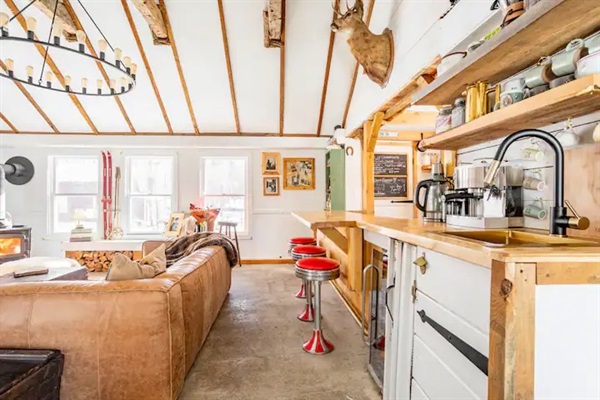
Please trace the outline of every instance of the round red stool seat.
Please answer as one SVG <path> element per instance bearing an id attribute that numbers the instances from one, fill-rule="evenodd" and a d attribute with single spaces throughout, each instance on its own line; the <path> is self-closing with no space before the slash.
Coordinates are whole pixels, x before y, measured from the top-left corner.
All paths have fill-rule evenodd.
<path id="1" fill-rule="evenodd" d="M 294 261 L 298 261 L 300 259 L 310 257 L 325 257 L 327 253 L 326 249 L 322 247 L 314 245 L 300 245 L 293 248 L 291 252 L 292 258 Z"/>
<path id="2" fill-rule="evenodd" d="M 327 270 L 332 270 L 340 267 L 340 265 L 338 261 L 332 259 L 326 258 L 305 258 L 297 261 L 296 264 L 297 267 L 308 270 L 322 271 Z"/>
<path id="3" fill-rule="evenodd" d="M 314 238 L 310 237 L 297 237 L 289 239 L 289 243 L 291 245 L 312 245 L 316 244 L 316 240 Z"/>

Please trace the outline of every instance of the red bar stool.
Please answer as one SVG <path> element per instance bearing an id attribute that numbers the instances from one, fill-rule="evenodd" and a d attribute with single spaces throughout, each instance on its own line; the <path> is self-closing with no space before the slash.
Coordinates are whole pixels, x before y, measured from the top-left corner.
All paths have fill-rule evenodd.
<path id="1" fill-rule="evenodd" d="M 293 249 L 298 246 L 305 245 L 315 245 L 317 244 L 316 240 L 312 237 L 294 237 L 289 240 L 289 254 L 291 255 Z M 295 295 L 296 298 L 306 298 L 306 292 L 305 283 L 303 280 L 299 291 Z M 294 261 L 298 261 L 295 258 Z"/>
<path id="2" fill-rule="evenodd" d="M 305 322 L 311 322 L 315 319 L 313 317 L 314 309 L 312 303 L 312 287 L 303 279 L 301 289 L 296 295 L 297 298 L 307 298 L 305 309 L 297 315 L 298 319 Z M 306 258 L 323 257 L 327 257 L 326 249 L 322 247 L 313 245 L 298 245 L 292 249 L 291 254 L 294 261 Z"/>
<path id="3" fill-rule="evenodd" d="M 315 304 L 314 328 L 311 338 L 307 341 L 303 343 L 303 350 L 311 354 L 325 354 L 333 351 L 334 347 L 332 343 L 326 340 L 323 336 L 321 326 L 321 282 L 336 279 L 340 276 L 340 265 L 338 261 L 327 258 L 303 258 L 296 262 L 295 272 L 296 276 L 307 281 L 307 283 L 314 282 Z"/>

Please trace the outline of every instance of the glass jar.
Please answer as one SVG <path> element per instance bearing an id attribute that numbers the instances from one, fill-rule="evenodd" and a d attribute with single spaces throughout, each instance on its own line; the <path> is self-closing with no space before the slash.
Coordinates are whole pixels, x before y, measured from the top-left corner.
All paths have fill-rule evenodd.
<path id="1" fill-rule="evenodd" d="M 466 101 L 464 97 L 460 97 L 455 100 L 453 109 L 452 110 L 452 116 L 451 123 L 453 129 L 465 123 L 465 105 Z"/>
<path id="2" fill-rule="evenodd" d="M 443 106 L 440 110 L 436 118 L 435 123 L 435 130 L 436 134 L 442 133 L 447 131 L 452 128 L 452 112 L 453 106 Z"/>

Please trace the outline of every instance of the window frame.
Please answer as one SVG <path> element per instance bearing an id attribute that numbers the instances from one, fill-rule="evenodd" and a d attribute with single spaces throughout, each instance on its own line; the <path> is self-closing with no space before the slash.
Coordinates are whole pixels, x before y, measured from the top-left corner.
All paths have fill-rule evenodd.
<path id="1" fill-rule="evenodd" d="M 125 170 L 123 176 L 122 183 L 121 208 L 120 219 L 121 225 L 124 231 L 124 237 L 128 239 L 154 237 L 159 237 L 163 235 L 162 231 L 158 232 L 144 231 L 136 232 L 132 232 L 130 224 L 131 208 L 131 201 L 133 197 L 142 197 L 146 196 L 155 197 L 166 197 L 170 195 L 136 194 L 132 194 L 130 185 L 132 169 L 131 166 L 131 160 L 137 158 L 171 159 L 173 164 L 172 173 L 172 184 L 170 198 L 171 196 L 171 213 L 176 212 L 177 207 L 178 179 L 178 172 L 177 167 L 178 163 L 177 154 L 171 154 L 146 152 L 140 153 L 128 153 L 123 155 L 123 164 Z"/>
<path id="2" fill-rule="evenodd" d="M 238 230 L 237 233 L 239 239 L 250 239 L 251 225 L 252 186 L 251 185 L 251 155 L 247 153 L 229 153 L 227 154 L 219 154 L 200 157 L 199 178 L 199 190 L 198 190 L 200 198 L 204 199 L 206 205 L 206 197 L 238 197 L 243 196 L 244 200 L 244 207 L 245 229 L 242 231 Z M 236 159 L 240 159 L 244 161 L 245 167 L 245 194 L 216 194 L 206 195 L 204 192 L 204 188 L 205 164 L 207 160 L 212 160 L 215 159 L 227 160 Z M 218 229 L 217 225 L 214 229 Z"/>
<path id="3" fill-rule="evenodd" d="M 48 184 L 47 191 L 48 195 L 47 208 L 47 234 L 52 235 L 61 235 L 70 234 L 70 230 L 66 231 L 57 231 L 55 224 L 55 199 L 59 197 L 92 196 L 96 198 L 96 202 L 98 206 L 98 213 L 95 228 L 91 228 L 97 232 L 102 232 L 102 204 L 101 200 L 102 172 L 100 156 L 93 154 L 82 154 L 78 155 L 64 154 L 52 154 L 48 156 Z M 56 171 L 57 159 L 95 159 L 98 165 L 97 172 L 97 184 L 96 193 L 83 193 L 69 194 L 56 192 L 56 181 L 57 175 Z M 75 226 L 75 222 L 73 222 L 73 229 Z"/>

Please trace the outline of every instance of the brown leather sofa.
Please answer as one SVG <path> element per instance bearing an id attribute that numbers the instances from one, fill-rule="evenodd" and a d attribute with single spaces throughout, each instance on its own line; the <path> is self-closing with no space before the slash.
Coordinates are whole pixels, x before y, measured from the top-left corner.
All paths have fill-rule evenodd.
<path id="1" fill-rule="evenodd" d="M 60 349 L 66 357 L 62 379 L 61 400 L 77 399 L 130 400 L 176 399 L 182 389 L 185 376 L 189 371 L 218 314 L 230 288 L 231 280 L 231 269 L 224 250 L 220 247 L 207 247 L 196 252 L 170 267 L 166 272 L 152 279 L 129 281 L 59 281 L 0 285 L 0 348 Z M 144 250 L 149 251 L 155 244 L 148 244 Z"/>

